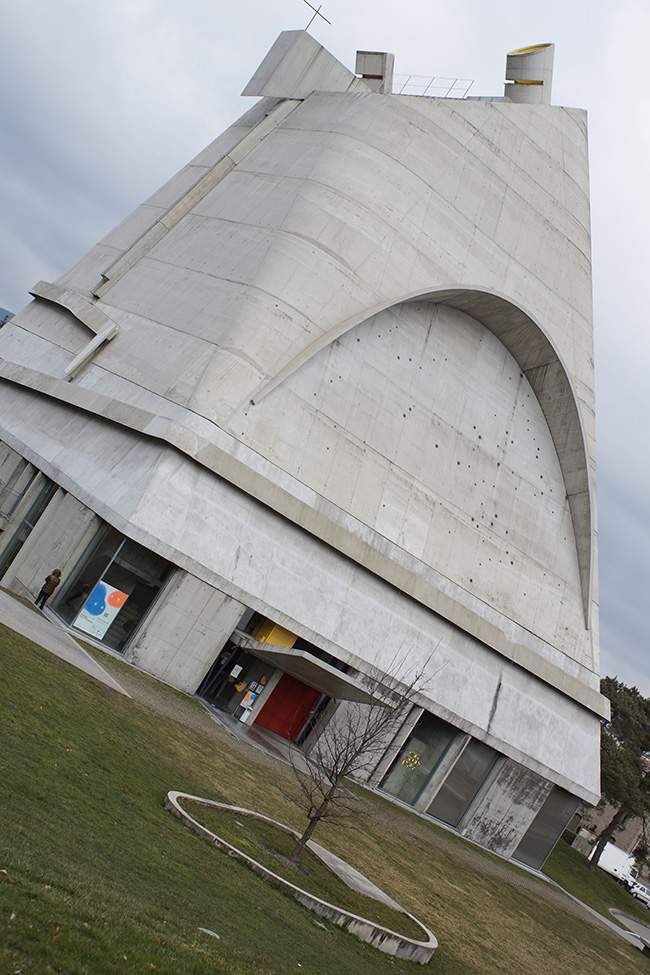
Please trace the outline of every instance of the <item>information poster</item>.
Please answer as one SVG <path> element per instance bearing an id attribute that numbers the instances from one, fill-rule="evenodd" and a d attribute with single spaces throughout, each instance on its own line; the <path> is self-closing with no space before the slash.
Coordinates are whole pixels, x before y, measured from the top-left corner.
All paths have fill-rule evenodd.
<path id="1" fill-rule="evenodd" d="M 128 598 L 128 594 L 117 589 L 101 579 L 95 586 L 86 600 L 73 623 L 74 626 L 95 637 L 102 638 Z"/>

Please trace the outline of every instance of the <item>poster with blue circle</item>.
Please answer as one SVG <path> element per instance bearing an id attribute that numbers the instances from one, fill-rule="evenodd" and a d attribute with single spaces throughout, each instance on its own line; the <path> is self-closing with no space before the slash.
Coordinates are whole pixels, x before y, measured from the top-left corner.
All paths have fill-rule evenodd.
<path id="1" fill-rule="evenodd" d="M 103 637 L 128 598 L 128 594 L 112 586 L 101 579 L 91 591 L 73 623 L 75 627 L 82 630 L 92 636 L 99 638 Z"/>

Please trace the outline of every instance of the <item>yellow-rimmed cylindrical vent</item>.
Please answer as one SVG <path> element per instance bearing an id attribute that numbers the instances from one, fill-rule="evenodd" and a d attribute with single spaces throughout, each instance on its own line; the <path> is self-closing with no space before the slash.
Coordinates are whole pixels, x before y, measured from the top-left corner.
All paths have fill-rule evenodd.
<path id="1" fill-rule="evenodd" d="M 517 49 L 507 54 L 505 80 L 505 96 L 511 101 L 532 104 L 550 104 L 553 72 L 554 48 L 553 43 L 544 43 Z"/>

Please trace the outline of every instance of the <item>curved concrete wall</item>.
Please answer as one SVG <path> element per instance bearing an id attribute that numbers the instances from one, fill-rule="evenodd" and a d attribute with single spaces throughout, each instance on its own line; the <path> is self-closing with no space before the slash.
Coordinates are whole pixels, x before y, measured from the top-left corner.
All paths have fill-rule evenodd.
<path id="1" fill-rule="evenodd" d="M 571 515 L 556 450 L 538 400 L 527 379 L 499 339 L 469 315 L 443 305 L 417 302 L 399 305 L 378 314 L 316 354 L 255 407 L 248 405 L 230 425 L 234 434 L 314 490 L 506 615 L 591 668 L 591 641 L 585 628 Z"/>

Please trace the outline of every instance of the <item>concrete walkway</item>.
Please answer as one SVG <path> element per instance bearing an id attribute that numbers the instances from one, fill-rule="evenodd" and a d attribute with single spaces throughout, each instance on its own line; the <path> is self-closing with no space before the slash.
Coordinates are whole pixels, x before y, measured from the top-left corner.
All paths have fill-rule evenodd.
<path id="1" fill-rule="evenodd" d="M 26 606 L 17 599 L 0 590 L 0 623 L 17 632 L 116 691 L 129 697 L 131 697 L 110 674 L 58 624 Z"/>
<path id="2" fill-rule="evenodd" d="M 257 728 L 255 724 L 249 726 L 230 715 L 220 711 L 200 698 L 200 702 L 213 720 L 230 733 L 232 737 L 263 752 L 274 759 L 295 767 L 302 771 L 306 771 L 307 767 L 304 755 L 300 749 L 288 741 L 262 728 Z"/>
<path id="3" fill-rule="evenodd" d="M 606 927 L 620 938 L 639 950 L 643 951 L 645 946 L 642 939 L 631 927 L 626 920 L 621 919 L 621 922 L 626 925 L 627 930 L 609 919 L 602 914 L 579 899 L 549 877 L 540 872 L 538 876 L 553 886 L 560 890 L 569 898 L 581 907 L 599 923 Z M 610 913 L 616 916 L 619 914 L 614 909 L 610 909 Z"/>
<path id="4" fill-rule="evenodd" d="M 407 913 L 402 906 L 350 864 L 313 840 L 309 840 L 307 845 L 347 886 L 361 894 L 376 900 L 399 912 Z"/>
<path id="5" fill-rule="evenodd" d="M 631 931 L 643 942 L 645 951 L 650 954 L 650 915 L 648 925 L 635 918 L 631 917 L 623 912 L 616 909 L 610 909 L 610 913 L 614 916 Z"/>

